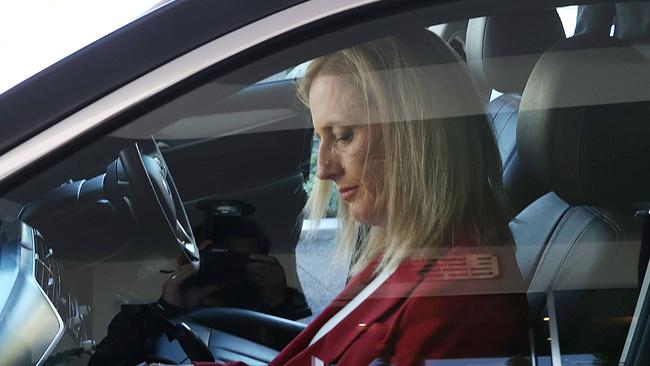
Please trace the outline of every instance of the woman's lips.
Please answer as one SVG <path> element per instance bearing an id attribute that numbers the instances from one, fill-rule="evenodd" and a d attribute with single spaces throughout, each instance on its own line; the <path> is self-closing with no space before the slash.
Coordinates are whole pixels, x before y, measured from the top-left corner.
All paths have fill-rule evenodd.
<path id="1" fill-rule="evenodd" d="M 358 186 L 354 186 L 356 187 L 351 187 L 339 188 L 338 190 L 340 194 L 342 199 L 347 201 L 351 199 L 357 191 L 358 190 Z"/>

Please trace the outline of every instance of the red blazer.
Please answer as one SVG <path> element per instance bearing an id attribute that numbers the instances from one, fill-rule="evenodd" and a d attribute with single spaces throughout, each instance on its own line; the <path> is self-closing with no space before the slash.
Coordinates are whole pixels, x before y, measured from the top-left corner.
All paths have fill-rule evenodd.
<path id="1" fill-rule="evenodd" d="M 455 247 L 437 260 L 412 260 L 403 262 L 391 276 L 368 298 L 316 343 L 308 345 L 315 333 L 371 280 L 376 263 L 372 264 L 352 279 L 332 303 L 271 362 L 270 366 L 317 366 L 321 365 L 356 366 L 382 361 L 398 366 L 435 364 L 434 360 L 529 356 L 526 293 L 514 257 L 514 247 Z M 500 273 L 494 278 L 480 279 L 454 278 L 454 262 L 478 253 L 497 255 Z M 244 365 L 236 361 L 225 365 Z M 201 366 L 214 364 L 196 363 Z"/>

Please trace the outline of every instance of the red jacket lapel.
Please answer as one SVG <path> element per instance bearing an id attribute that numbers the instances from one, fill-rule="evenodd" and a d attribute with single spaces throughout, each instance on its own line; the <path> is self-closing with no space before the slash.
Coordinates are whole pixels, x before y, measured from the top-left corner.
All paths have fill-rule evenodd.
<path id="1" fill-rule="evenodd" d="M 333 316 L 371 280 L 376 265 L 375 261 L 361 272 L 350 280 L 346 286 L 328 306 L 295 338 L 289 343 L 271 363 L 270 366 L 279 365 L 285 365 L 290 360 L 300 353 L 307 349 L 311 340 L 321 327 Z"/>
<path id="2" fill-rule="evenodd" d="M 394 312 L 409 296 L 422 279 L 420 273 L 429 261 L 422 260 L 420 261 L 405 261 L 395 271 L 369 298 L 364 301 L 324 337 L 310 347 L 309 343 L 318 330 L 363 288 L 369 283 L 376 267 L 376 262 L 374 262 L 358 275 L 354 277 L 346 287 L 328 307 L 275 359 L 272 365 L 304 365 L 309 363 L 312 356 L 316 356 L 326 364 L 337 360 L 346 349 L 367 329 L 368 325 L 381 320 Z"/>

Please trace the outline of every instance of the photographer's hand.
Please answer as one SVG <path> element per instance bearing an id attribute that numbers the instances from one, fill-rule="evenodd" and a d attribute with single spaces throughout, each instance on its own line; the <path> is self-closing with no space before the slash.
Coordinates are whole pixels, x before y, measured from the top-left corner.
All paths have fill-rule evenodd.
<path id="1" fill-rule="evenodd" d="M 281 304 L 285 301 L 287 289 L 286 276 L 283 268 L 275 257 L 262 255 L 252 254 L 248 257 L 252 260 L 246 266 L 247 273 L 252 281 L 257 285 L 262 300 L 268 307 L 275 307 Z"/>
<path id="2" fill-rule="evenodd" d="M 217 291 L 220 287 L 213 285 L 199 286 L 188 284 L 188 280 L 198 274 L 199 262 L 193 262 L 178 267 L 175 272 L 163 285 L 163 298 L 167 303 L 186 310 L 191 310 L 197 307 L 208 297 Z"/>

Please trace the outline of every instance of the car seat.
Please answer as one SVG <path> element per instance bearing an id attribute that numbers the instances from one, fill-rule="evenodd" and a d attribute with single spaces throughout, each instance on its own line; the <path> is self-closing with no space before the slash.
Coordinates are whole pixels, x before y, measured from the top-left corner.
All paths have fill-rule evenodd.
<path id="1" fill-rule="evenodd" d="M 510 224 L 517 247 L 517 260 L 524 278 L 528 281 L 531 312 L 543 324 L 542 317 L 548 315 L 549 334 L 556 357 L 567 354 L 596 354 L 616 360 L 622 349 L 638 292 L 638 265 L 642 222 L 635 218 L 636 203 L 647 201 L 650 196 L 650 161 L 647 157 L 650 146 L 650 62 L 633 48 L 612 37 L 584 35 L 570 38 L 556 43 L 537 62 L 526 85 L 519 108 L 519 119 L 516 133 L 520 159 L 539 182 L 550 191 L 527 206 Z"/>
<path id="2" fill-rule="evenodd" d="M 473 75 L 483 84 L 504 94 L 489 102 L 486 109 L 492 122 L 503 165 L 503 177 L 504 185 L 514 210 L 518 212 L 546 191 L 532 176 L 522 164 L 517 153 L 516 132 L 520 99 L 530 73 L 541 54 L 557 41 L 566 38 L 558 13 L 553 9 L 503 15 L 495 15 L 471 19 L 468 23 L 466 38 L 467 63 Z"/>

